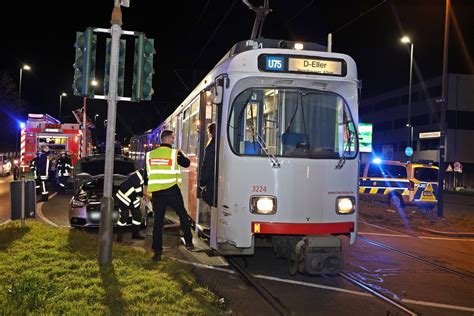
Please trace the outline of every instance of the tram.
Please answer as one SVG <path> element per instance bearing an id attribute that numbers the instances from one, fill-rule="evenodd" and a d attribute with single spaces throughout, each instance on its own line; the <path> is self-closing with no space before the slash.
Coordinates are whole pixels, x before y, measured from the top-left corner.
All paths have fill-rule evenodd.
<path id="1" fill-rule="evenodd" d="M 238 42 L 217 64 L 167 119 L 147 134 L 131 138 L 131 152 L 142 162 L 146 151 L 159 147 L 159 133 L 167 128 L 173 130 L 177 137 L 176 146 L 190 157 L 191 167 L 183 170 L 182 192 L 187 210 L 197 229 L 208 234 L 211 248 L 223 255 L 254 255 L 256 241 L 262 239 L 271 241 L 276 255 L 288 259 L 290 273 L 331 274 L 340 272 L 343 257 L 342 240 L 346 235 L 351 245 L 356 241 L 358 208 L 358 106 L 360 89 L 355 62 L 350 56 L 327 51 L 326 47 L 313 43 L 305 43 L 281 40 L 258 39 Z M 201 199 L 197 182 L 208 136 L 205 129 L 212 121 L 218 126 L 215 144 L 215 190 L 212 206 Z"/>

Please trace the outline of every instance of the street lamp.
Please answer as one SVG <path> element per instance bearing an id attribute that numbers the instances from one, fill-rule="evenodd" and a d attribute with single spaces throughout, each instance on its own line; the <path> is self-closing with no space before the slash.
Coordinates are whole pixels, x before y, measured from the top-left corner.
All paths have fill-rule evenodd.
<path id="1" fill-rule="evenodd" d="M 99 114 L 95 114 L 94 119 L 94 125 L 96 125 L 96 120 L 98 116 L 99 118 Z"/>
<path id="2" fill-rule="evenodd" d="M 31 69 L 31 67 L 29 65 L 25 64 L 20 67 L 19 74 L 19 90 L 18 101 L 17 114 L 17 118 L 18 120 L 20 116 L 21 100 L 22 82 L 22 78 L 23 70 L 30 71 Z M 16 142 L 18 151 L 20 151 L 19 148 L 20 144 L 19 143 L 18 137 L 18 133 L 16 133 Z"/>
<path id="3" fill-rule="evenodd" d="M 63 92 L 62 92 L 59 97 L 60 97 L 59 110 L 59 121 L 61 121 L 61 116 L 62 102 L 62 98 L 67 96 L 67 94 Z"/>
<path id="4" fill-rule="evenodd" d="M 413 43 L 408 36 L 403 36 L 400 41 L 404 44 L 410 44 L 410 61 L 409 82 L 408 104 L 408 118 L 406 126 L 409 128 L 408 133 L 408 146 L 412 148 L 413 136 L 413 127 L 411 123 L 411 108 L 412 86 L 412 80 L 413 58 L 413 53 L 414 45 Z"/>
<path id="5" fill-rule="evenodd" d="M 98 81 L 94 79 L 94 80 L 91 81 L 91 85 L 95 87 L 98 86 Z"/>

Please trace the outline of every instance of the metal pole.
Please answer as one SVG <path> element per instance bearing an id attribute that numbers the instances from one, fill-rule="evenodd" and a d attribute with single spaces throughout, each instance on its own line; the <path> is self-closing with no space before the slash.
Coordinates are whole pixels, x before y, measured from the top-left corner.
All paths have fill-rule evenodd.
<path id="1" fill-rule="evenodd" d="M 408 124 L 410 128 L 409 146 L 412 147 L 413 140 L 412 133 L 412 127 L 413 129 L 411 122 L 411 109 L 412 89 L 412 79 L 413 59 L 413 52 L 414 46 L 413 42 L 411 42 L 410 49 L 410 64 L 409 81 L 409 85 L 408 104 Z"/>
<path id="2" fill-rule="evenodd" d="M 443 217 L 444 215 L 443 203 L 444 197 L 444 185 L 445 171 L 446 139 L 445 141 L 446 133 L 446 113 L 448 98 L 447 94 L 448 72 L 448 57 L 449 35 L 449 30 L 450 0 L 446 0 L 445 24 L 444 31 L 443 65 L 442 84 L 442 99 L 440 125 L 440 134 L 439 157 L 438 187 L 438 196 L 437 217 Z"/>
<path id="3" fill-rule="evenodd" d="M 111 46 L 108 105 L 107 122 L 105 167 L 104 174 L 104 192 L 102 200 L 101 217 L 99 235 L 99 265 L 105 265 L 110 264 L 112 260 L 113 221 L 112 216 L 114 201 L 112 194 L 113 180 L 114 157 L 115 139 L 116 113 L 117 109 L 117 92 L 119 57 L 119 51 L 122 21 L 121 17 L 120 2 L 115 0 L 114 9 L 112 13 L 111 30 L 112 37 Z"/>
<path id="4" fill-rule="evenodd" d="M 86 118 L 86 103 L 87 97 L 84 97 L 83 100 L 83 133 L 82 152 L 82 157 L 86 157 L 87 155 L 87 138 L 86 131 L 87 133 Z"/>
<path id="5" fill-rule="evenodd" d="M 62 100 L 62 92 L 60 95 L 59 111 L 59 121 L 61 121 L 61 114 Z"/>
<path id="6" fill-rule="evenodd" d="M 17 118 L 18 120 L 20 116 L 21 98 L 22 80 L 22 72 L 23 68 L 21 67 L 20 66 L 19 81 L 19 90 L 18 101 L 17 114 Z M 19 154 L 20 154 L 20 150 L 19 137 L 18 132 L 16 132 L 16 148 Z"/>
<path id="7" fill-rule="evenodd" d="M 21 227 L 25 227 L 25 179 L 23 175 L 21 178 L 20 186 L 21 184 L 21 199 L 20 203 L 21 207 Z"/>
<path id="8" fill-rule="evenodd" d="M 329 32 L 327 41 L 328 43 L 327 50 L 328 52 L 332 52 L 332 33 L 330 33 Z"/>

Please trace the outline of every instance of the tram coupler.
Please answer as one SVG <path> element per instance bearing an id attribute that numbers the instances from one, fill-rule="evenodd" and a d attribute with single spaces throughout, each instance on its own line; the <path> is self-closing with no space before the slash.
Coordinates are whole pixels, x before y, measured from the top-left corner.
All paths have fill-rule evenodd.
<path id="1" fill-rule="evenodd" d="M 340 238 L 328 235 L 326 236 L 307 236 L 302 238 L 296 245 L 294 249 L 294 252 L 298 258 L 299 265 L 298 266 L 299 273 L 306 273 L 310 275 L 325 274 L 336 274 L 340 272 L 342 268 L 343 259 L 342 254 L 342 242 Z"/>

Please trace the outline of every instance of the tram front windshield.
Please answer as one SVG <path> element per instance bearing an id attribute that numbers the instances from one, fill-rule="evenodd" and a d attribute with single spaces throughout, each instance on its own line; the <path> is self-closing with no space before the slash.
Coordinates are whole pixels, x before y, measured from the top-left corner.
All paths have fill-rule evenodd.
<path id="1" fill-rule="evenodd" d="M 239 155 L 267 156 L 267 152 L 273 156 L 324 159 L 355 158 L 358 149 L 356 130 L 348 105 L 340 95 L 330 92 L 306 89 L 259 89 L 246 89 L 234 100 L 228 125 L 228 131 L 230 144 L 234 152 Z"/>

